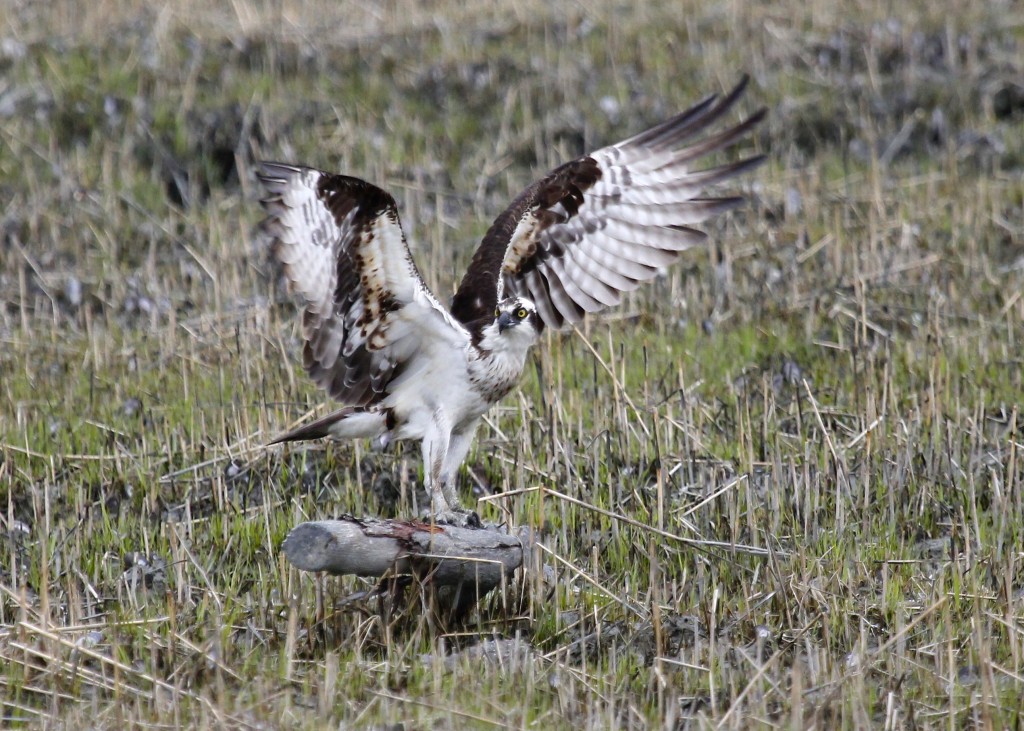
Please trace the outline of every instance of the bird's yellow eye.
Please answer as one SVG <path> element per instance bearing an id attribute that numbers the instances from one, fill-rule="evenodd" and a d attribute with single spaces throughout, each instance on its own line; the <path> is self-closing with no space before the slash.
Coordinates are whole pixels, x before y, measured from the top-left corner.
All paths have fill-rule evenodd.
<path id="1" fill-rule="evenodd" d="M 494 312 L 494 317 L 497 318 L 500 316 L 500 308 L 496 308 Z"/>
<path id="2" fill-rule="evenodd" d="M 526 318 L 528 313 L 526 309 L 524 308 L 520 308 L 516 313 L 516 317 L 521 320 Z"/>

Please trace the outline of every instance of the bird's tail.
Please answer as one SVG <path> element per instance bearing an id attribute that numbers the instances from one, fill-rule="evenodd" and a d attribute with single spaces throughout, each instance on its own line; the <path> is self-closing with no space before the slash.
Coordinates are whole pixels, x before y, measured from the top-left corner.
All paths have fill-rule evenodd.
<path id="1" fill-rule="evenodd" d="M 273 439 L 269 444 L 276 444 L 285 442 L 316 439 L 329 436 L 339 438 L 375 437 L 389 430 L 387 412 L 354 407 L 345 407 Z"/>

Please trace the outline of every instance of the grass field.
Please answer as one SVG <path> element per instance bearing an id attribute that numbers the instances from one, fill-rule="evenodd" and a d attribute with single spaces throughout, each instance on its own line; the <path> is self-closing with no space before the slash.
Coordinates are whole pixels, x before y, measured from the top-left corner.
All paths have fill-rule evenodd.
<path id="1" fill-rule="evenodd" d="M 1024 11 L 1019 2 L 634 3 L 450 2 L 174 3 L 4 0 L 0 35 L 0 725 L 66 728 L 834 728 L 1020 728 L 1024 723 L 1024 466 L 1019 411 L 1024 397 Z M 421 477 L 417 444 L 378 454 L 362 443 L 262 446 L 297 420 L 328 408 L 300 369 L 296 309 L 267 261 L 252 163 L 256 158 L 302 162 L 365 177 L 394 191 L 427 282 L 446 300 L 488 223 L 523 186 L 556 163 L 632 134 L 735 82 L 744 71 L 753 78 L 742 108 L 769 107 L 769 117 L 744 148 L 770 160 L 742 184 L 751 204 L 712 226 L 714 250 L 693 252 L 669 274 L 575 332 L 546 334 L 517 391 L 490 414 L 460 479 L 465 503 L 476 493 L 482 518 L 537 528 L 544 567 L 482 604 L 463 626 L 443 626 L 417 604 L 393 609 L 365 597 L 368 581 L 303 574 L 287 565 L 279 546 L 297 521 L 346 514 L 410 515 Z"/>

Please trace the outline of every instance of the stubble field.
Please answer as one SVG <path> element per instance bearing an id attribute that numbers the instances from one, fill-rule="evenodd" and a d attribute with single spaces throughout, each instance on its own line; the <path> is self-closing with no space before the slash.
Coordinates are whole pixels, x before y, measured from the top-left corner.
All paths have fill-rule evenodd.
<path id="1" fill-rule="evenodd" d="M 1024 494 L 1019 411 L 1024 398 L 1024 12 L 1019 3 L 646 3 L 349 3 L 146 3 L 133 0 L 40 3 L 7 0 L 0 21 L 0 698 L 3 727 L 432 728 L 1016 728 L 1024 721 Z M 446 301 L 489 222 L 523 186 L 557 163 L 633 134 L 736 82 L 745 71 L 753 78 L 741 107 L 770 114 L 742 150 L 770 158 L 740 185 L 750 204 L 709 228 L 714 244 L 575 332 L 545 334 L 517 391 L 489 415 L 461 475 L 462 497 L 488 519 L 536 529 L 538 569 L 486 601 L 460 626 L 443 626 L 426 606 L 384 607 L 366 580 L 301 575 L 280 554 L 282 540 L 297 521 L 347 514 L 408 515 L 422 498 L 418 446 L 373 452 L 366 443 L 264 447 L 284 429 L 327 408 L 301 370 L 296 312 L 259 238 L 254 159 L 291 160 L 364 177 L 393 191 L 427 283 Z"/>

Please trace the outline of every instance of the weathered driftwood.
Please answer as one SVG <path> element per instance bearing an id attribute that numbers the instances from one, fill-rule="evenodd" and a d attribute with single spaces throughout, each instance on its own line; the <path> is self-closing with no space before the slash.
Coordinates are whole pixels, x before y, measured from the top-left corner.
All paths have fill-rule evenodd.
<path id="1" fill-rule="evenodd" d="M 290 532 L 283 545 L 284 554 L 297 567 L 306 571 L 322 571 L 337 575 L 352 574 L 362 576 L 411 575 L 434 587 L 454 587 L 475 588 L 475 597 L 481 597 L 511 575 L 524 561 L 524 546 L 519 537 L 490 528 L 463 528 L 441 524 L 433 525 L 418 521 L 384 520 L 346 516 L 340 519 L 301 523 Z"/>

